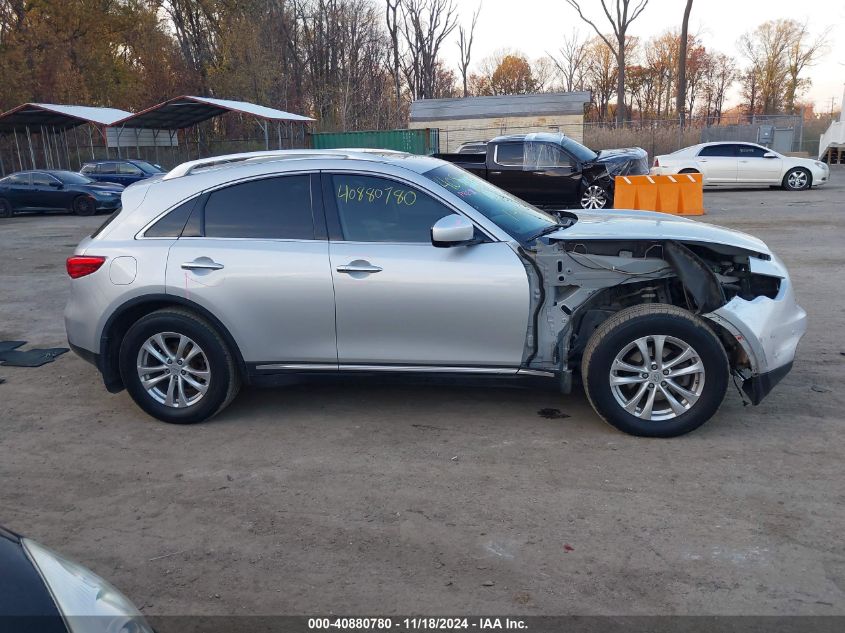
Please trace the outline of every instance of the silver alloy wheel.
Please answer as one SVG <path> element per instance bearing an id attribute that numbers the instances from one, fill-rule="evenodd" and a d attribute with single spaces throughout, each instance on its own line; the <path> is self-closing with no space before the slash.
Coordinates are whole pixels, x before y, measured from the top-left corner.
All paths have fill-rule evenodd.
<path id="1" fill-rule="evenodd" d="M 798 190 L 803 189 L 807 186 L 808 178 L 807 173 L 799 169 L 797 169 L 790 172 L 787 177 L 787 183 L 790 188 Z"/>
<path id="2" fill-rule="evenodd" d="M 200 401 L 207 392 L 211 375 L 207 358 L 203 350 L 191 339 L 179 333 L 165 332 L 151 336 L 141 347 L 137 357 L 137 370 L 142 386 L 153 399 L 166 406 L 181 409 L 189 407 Z"/>
<path id="3" fill-rule="evenodd" d="M 639 418 L 654 421 L 670 420 L 690 410 L 700 398 L 705 385 L 705 369 L 699 354 L 692 346 L 677 338 L 665 335 L 650 335 L 637 339 L 623 348 L 616 356 L 611 366 L 609 377 L 611 390 L 616 401 L 625 411 Z"/>
<path id="4" fill-rule="evenodd" d="M 585 209 L 599 209 L 603 208 L 607 205 L 608 199 L 606 191 L 600 185 L 590 185 L 583 192 L 581 200 L 581 207 Z"/>

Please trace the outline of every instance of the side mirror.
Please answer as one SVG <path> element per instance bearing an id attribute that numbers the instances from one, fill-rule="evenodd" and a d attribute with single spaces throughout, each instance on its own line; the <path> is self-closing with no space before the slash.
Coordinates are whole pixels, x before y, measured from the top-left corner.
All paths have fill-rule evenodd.
<path id="1" fill-rule="evenodd" d="M 63 188 L 63 183 L 55 181 L 49 181 L 49 186 L 54 188 L 59 189 Z"/>
<path id="2" fill-rule="evenodd" d="M 776 158 L 777 158 L 777 155 L 775 153 L 771 152 L 766 152 L 765 154 L 764 152 L 763 158 L 771 159 Z"/>
<path id="3" fill-rule="evenodd" d="M 457 214 L 453 214 L 444 217 L 437 221 L 431 229 L 431 239 L 433 246 L 442 248 L 456 246 L 472 241 L 475 229 L 471 221 L 465 217 Z"/>

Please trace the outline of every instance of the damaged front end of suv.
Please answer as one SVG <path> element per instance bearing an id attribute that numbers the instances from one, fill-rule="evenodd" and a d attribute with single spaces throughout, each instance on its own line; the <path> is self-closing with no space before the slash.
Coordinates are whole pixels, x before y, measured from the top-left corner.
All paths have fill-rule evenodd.
<path id="1" fill-rule="evenodd" d="M 745 234 L 688 220 L 640 210 L 566 213 L 561 219 L 570 226 L 540 238 L 523 249 L 530 275 L 535 276 L 532 319 L 523 365 L 538 371 L 553 371 L 560 376 L 562 390 L 568 391 L 579 366 L 585 383 L 591 343 L 611 319 L 620 319 L 623 312 L 647 313 L 656 320 L 678 308 L 714 333 L 724 349 L 730 372 L 752 404 L 758 404 L 791 368 L 797 344 L 806 330 L 806 313 L 797 305 L 786 269 L 780 261 L 761 241 Z M 610 381 L 617 402 L 635 418 L 651 417 L 655 399 L 648 391 L 654 388 L 678 415 L 689 409 L 704 390 L 692 382 L 698 354 L 683 347 L 683 337 L 645 336 L 637 338 L 632 354 L 611 358 Z M 650 395 L 649 416 L 642 415 Z M 676 345 L 674 366 L 670 346 Z M 643 401 L 632 402 L 639 392 Z"/>

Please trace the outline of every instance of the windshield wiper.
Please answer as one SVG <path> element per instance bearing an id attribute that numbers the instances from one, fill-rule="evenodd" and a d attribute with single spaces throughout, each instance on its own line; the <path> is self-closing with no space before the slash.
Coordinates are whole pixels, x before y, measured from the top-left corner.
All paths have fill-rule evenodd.
<path id="1" fill-rule="evenodd" d="M 566 225 L 559 222 L 547 227 L 527 238 L 526 242 L 530 242 L 535 240 L 543 236 L 553 232 L 561 228 L 566 228 Z"/>

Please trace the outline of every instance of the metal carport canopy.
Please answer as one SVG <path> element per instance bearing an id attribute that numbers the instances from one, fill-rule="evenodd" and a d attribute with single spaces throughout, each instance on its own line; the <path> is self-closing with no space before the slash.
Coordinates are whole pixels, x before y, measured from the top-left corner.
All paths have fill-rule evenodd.
<path id="1" fill-rule="evenodd" d="M 0 115 L 0 132 L 11 132 L 17 128 L 31 127 L 36 128 L 42 126 L 67 130 L 85 124 L 92 124 L 98 126 L 107 126 L 132 115 L 128 111 L 112 108 L 34 103 L 25 103 L 10 110 Z"/>
<path id="2" fill-rule="evenodd" d="M 161 129 L 183 129 L 228 112 L 237 112 L 270 121 L 307 123 L 315 121 L 311 118 L 247 102 L 192 96 L 180 96 L 172 99 L 117 121 L 112 124 L 132 128 Z"/>

